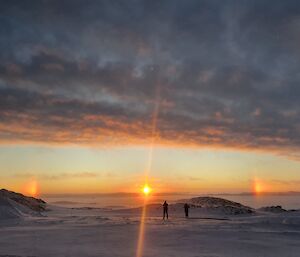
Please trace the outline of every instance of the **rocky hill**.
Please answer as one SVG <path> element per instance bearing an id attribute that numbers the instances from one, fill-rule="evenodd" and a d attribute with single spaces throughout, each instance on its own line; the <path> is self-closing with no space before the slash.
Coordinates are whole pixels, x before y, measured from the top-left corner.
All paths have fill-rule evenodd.
<path id="1" fill-rule="evenodd" d="M 231 214 L 235 215 L 242 214 L 249 214 L 254 213 L 254 209 L 250 208 L 252 207 L 245 206 L 239 203 L 228 200 L 222 198 L 210 197 L 195 197 L 197 198 L 193 198 L 185 200 L 177 201 L 180 203 L 186 203 L 190 204 L 192 208 L 200 208 L 212 211 L 219 211 L 225 214 Z"/>
<path id="2" fill-rule="evenodd" d="M 0 192 L 0 219 L 12 218 L 16 218 L 28 215 L 35 215 L 43 211 L 45 211 L 46 206 L 46 202 L 43 201 L 43 200 L 25 196 L 19 193 L 17 193 L 3 189 L 1 189 Z"/>
<path id="3" fill-rule="evenodd" d="M 265 207 L 262 207 L 257 210 L 264 212 L 277 213 L 283 213 L 288 211 L 284 209 L 283 210 L 282 206 L 269 206 Z"/>

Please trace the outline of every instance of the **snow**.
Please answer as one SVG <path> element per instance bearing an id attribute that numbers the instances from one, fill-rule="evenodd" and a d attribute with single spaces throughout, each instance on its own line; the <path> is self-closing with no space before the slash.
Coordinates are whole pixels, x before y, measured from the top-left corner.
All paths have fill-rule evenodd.
<path id="1" fill-rule="evenodd" d="M 149 205 L 146 212 L 143 256 L 182 257 L 299 257 L 300 247 L 300 211 L 273 213 L 257 211 L 252 213 L 242 214 L 235 214 L 225 212 L 217 205 L 218 211 L 208 208 L 190 208 L 191 219 L 184 218 L 182 203 L 170 205 L 170 220 L 163 221 L 161 217 L 162 211 L 160 205 Z M 137 243 L 141 221 L 141 208 L 114 210 L 103 208 L 69 208 L 50 205 L 47 212 L 43 212 L 44 217 L 38 216 L 25 216 L 16 223 L 11 221 L 17 219 L 1 219 L 0 224 L 0 256 L 12 256 L 61 257 L 65 256 L 80 257 L 88 256 L 127 257 L 136 256 Z M 1 205 L 3 209 L 10 204 L 6 205 Z"/>

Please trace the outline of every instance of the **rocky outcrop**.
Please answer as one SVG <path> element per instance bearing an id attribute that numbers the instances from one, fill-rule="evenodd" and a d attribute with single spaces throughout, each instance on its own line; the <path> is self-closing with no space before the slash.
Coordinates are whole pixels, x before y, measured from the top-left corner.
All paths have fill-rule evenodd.
<path id="1" fill-rule="evenodd" d="M 210 197 L 195 197 L 197 198 L 192 198 L 185 201 L 191 205 L 191 207 L 197 208 L 201 208 L 212 211 L 233 215 L 246 214 L 250 214 L 255 212 L 255 210 L 250 207 L 242 205 L 242 204 L 228 200 L 222 198 Z"/>
<path id="2" fill-rule="evenodd" d="M 5 189 L 1 189 L 0 192 L 0 197 L 5 197 L 10 199 L 14 201 L 31 209 L 31 210 L 41 212 L 39 211 L 44 211 L 46 206 L 46 202 L 40 199 L 37 199 L 33 197 L 24 196 L 23 194 L 13 192 Z"/>
<path id="3" fill-rule="evenodd" d="M 260 211 L 266 212 L 277 213 L 283 213 L 288 211 L 284 209 L 283 210 L 282 206 L 266 206 L 268 207 L 264 207 L 257 209 Z"/>
<path id="4" fill-rule="evenodd" d="M 34 215 L 38 214 L 46 209 L 46 204 L 43 200 L 25 196 L 19 193 L 17 193 L 3 189 L 1 189 L 0 192 L 0 219 L 15 218 L 17 218 L 29 215 Z"/>

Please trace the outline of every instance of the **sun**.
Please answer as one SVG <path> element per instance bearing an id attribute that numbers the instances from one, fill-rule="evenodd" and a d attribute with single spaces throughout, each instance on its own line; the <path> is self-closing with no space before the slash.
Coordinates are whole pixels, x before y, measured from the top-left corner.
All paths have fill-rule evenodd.
<path id="1" fill-rule="evenodd" d="M 142 190 L 145 195 L 147 195 L 151 192 L 151 188 L 146 184 L 145 184 Z"/>

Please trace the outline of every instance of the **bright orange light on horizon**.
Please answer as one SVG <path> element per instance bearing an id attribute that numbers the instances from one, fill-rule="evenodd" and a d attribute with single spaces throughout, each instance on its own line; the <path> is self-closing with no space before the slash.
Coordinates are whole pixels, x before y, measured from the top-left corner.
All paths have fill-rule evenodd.
<path id="1" fill-rule="evenodd" d="M 266 183 L 260 180 L 259 180 L 256 178 L 253 183 L 253 192 L 257 195 L 262 193 L 267 192 L 267 191 L 269 188 L 266 184 Z"/>
<path id="2" fill-rule="evenodd" d="M 34 180 L 30 181 L 27 185 L 26 183 L 24 191 L 25 194 L 30 196 L 35 197 L 38 195 L 38 184 L 36 180 Z"/>
<path id="3" fill-rule="evenodd" d="M 255 184 L 255 188 L 254 189 L 256 194 L 258 194 L 262 192 L 262 187 L 260 183 L 256 182 Z"/>
<path id="4" fill-rule="evenodd" d="M 143 193 L 147 196 L 151 191 L 151 189 L 146 183 L 143 188 Z"/>

